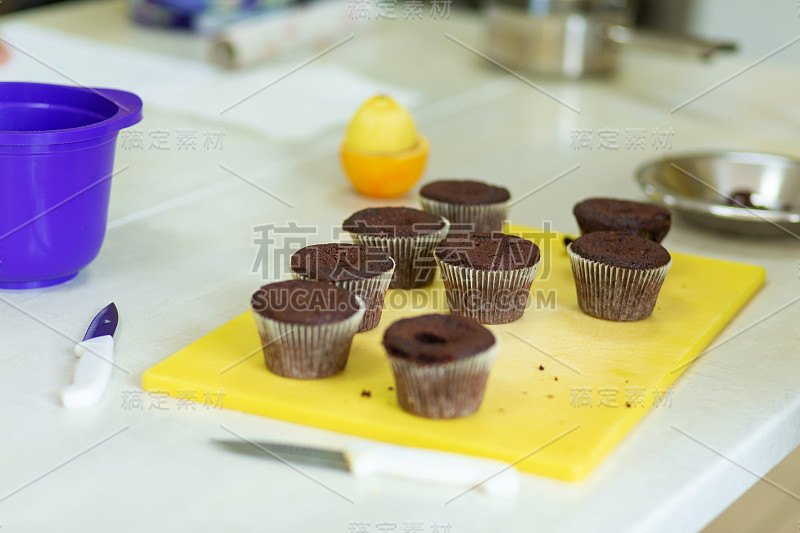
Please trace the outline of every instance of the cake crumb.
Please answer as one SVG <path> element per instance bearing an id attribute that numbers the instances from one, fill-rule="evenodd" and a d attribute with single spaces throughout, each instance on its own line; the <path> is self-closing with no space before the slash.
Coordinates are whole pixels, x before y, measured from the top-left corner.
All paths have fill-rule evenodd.
<path id="1" fill-rule="evenodd" d="M 394 389 L 394 387 L 393 386 L 389 386 L 388 389 L 389 391 L 393 391 Z"/>
<path id="2" fill-rule="evenodd" d="M 552 394 L 548 394 L 547 397 L 548 398 L 552 399 L 553 397 L 554 399 L 554 395 Z"/>
<path id="3" fill-rule="evenodd" d="M 556 377 L 558 376 L 554 377 L 554 381 L 558 381 L 558 377 Z"/>
<path id="4" fill-rule="evenodd" d="M 529 393 L 526 391 L 522 391 L 522 395 L 523 394 L 527 395 Z"/>
<path id="5" fill-rule="evenodd" d="M 630 408 L 631 406 L 630 402 L 626 402 L 626 404 L 625 404 L 627 408 Z"/>
<path id="6" fill-rule="evenodd" d="M 498 412 L 504 412 L 504 408 L 498 408 Z"/>
<path id="7" fill-rule="evenodd" d="M 544 370 L 544 366 L 543 365 L 539 365 L 539 370 L 542 371 Z"/>
<path id="8" fill-rule="evenodd" d="M 371 396 L 371 391 L 366 389 L 363 389 L 360 396 L 370 398 Z"/>

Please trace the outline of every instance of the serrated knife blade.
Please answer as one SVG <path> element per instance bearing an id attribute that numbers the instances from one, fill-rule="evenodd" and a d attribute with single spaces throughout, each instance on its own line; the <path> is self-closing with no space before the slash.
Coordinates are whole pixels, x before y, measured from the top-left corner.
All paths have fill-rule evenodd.
<path id="1" fill-rule="evenodd" d="M 493 496 L 514 497 L 519 489 L 519 473 L 512 465 L 494 460 L 451 453 L 372 442 L 353 444 L 342 450 L 295 445 L 287 443 L 248 440 L 240 437 L 240 440 L 218 440 L 212 441 L 219 447 L 242 454 L 272 459 L 287 463 L 300 463 L 348 471 L 359 477 L 379 475 L 419 482 L 431 485 L 461 487 L 466 492 L 476 489 Z"/>
<path id="2" fill-rule="evenodd" d="M 302 463 L 348 471 L 350 470 L 345 453 L 341 451 L 269 442 L 257 442 L 226 440 L 213 441 L 216 445 L 237 453 L 265 457 L 271 457 L 278 460 L 282 459 Z"/>

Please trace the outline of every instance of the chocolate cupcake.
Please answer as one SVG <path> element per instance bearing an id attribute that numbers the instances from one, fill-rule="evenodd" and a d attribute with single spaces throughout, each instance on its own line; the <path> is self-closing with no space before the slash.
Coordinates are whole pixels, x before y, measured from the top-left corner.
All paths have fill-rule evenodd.
<path id="1" fill-rule="evenodd" d="M 383 341 L 395 378 L 398 403 L 407 412 L 429 418 L 454 418 L 469 415 L 478 409 L 482 401 L 490 369 L 499 349 L 499 342 L 490 331 L 474 320 L 456 315 L 430 314 L 396 321 L 386 330 Z"/>
<path id="2" fill-rule="evenodd" d="M 497 232 L 448 237 L 435 248 L 434 257 L 440 269 L 447 296 L 448 306 L 451 312 L 475 319 L 484 324 L 503 324 L 519 319 L 523 314 L 528 302 L 531 286 L 541 260 L 540 250 L 534 243 L 519 237 Z"/>
<path id="3" fill-rule="evenodd" d="M 659 205 L 607 198 L 590 198 L 576 205 L 573 210 L 582 234 L 586 234 L 598 231 L 621 231 L 635 235 L 660 243 L 669 231 L 671 223 L 671 215 L 668 209 Z"/>
<path id="4" fill-rule="evenodd" d="M 251 307 L 261 340 L 266 366 L 272 372 L 280 376 L 299 379 L 323 378 L 341 372 L 346 365 L 352 340 L 358 329 L 365 311 L 364 302 L 355 294 L 345 289 L 329 283 L 303 280 L 291 280 L 264 285 L 252 295 Z"/>
<path id="5" fill-rule="evenodd" d="M 425 185 L 420 191 L 420 199 L 423 211 L 445 217 L 449 220 L 453 228 L 464 229 L 468 232 L 482 233 L 502 230 L 503 221 L 508 217 L 510 194 L 507 189 L 478 181 L 464 180 L 440 180 Z"/>
<path id="6" fill-rule="evenodd" d="M 400 207 L 381 207 L 365 209 L 357 212 L 343 222 L 343 229 L 349 232 L 356 243 L 383 249 L 395 262 L 395 270 L 390 287 L 407 289 L 425 286 L 432 282 L 435 271 L 435 265 L 432 255 L 433 249 L 447 234 L 450 222 L 445 218 L 412 208 Z"/>
<path id="7" fill-rule="evenodd" d="M 585 313 L 595 317 L 618 321 L 634 321 L 650 316 L 655 306 L 658 295 L 672 263 L 670 254 L 659 243 L 623 232 L 592 232 L 578 238 L 567 247 L 575 281 L 579 307 Z"/>
<path id="8" fill-rule="evenodd" d="M 385 296 L 395 268 L 394 262 L 386 252 L 377 248 L 345 243 L 330 243 L 307 246 L 301 249 L 291 256 L 292 275 L 297 279 L 304 279 L 332 283 L 359 295 L 367 306 L 359 331 L 367 331 L 377 326 L 380 322 Z"/>

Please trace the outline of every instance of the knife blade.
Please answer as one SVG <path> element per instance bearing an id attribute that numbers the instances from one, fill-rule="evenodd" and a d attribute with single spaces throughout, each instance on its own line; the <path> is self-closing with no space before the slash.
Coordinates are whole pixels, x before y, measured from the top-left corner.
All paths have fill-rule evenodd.
<path id="1" fill-rule="evenodd" d="M 513 466 L 499 461 L 450 453 L 378 443 L 353 444 L 342 450 L 302 446 L 276 442 L 241 440 L 214 440 L 215 444 L 227 450 L 242 454 L 267 458 L 290 463 L 294 462 L 348 471 L 359 477 L 379 475 L 443 486 L 459 486 L 467 490 L 476 488 L 491 496 L 512 497 L 518 493 L 520 481 L 519 473 Z"/>
<path id="2" fill-rule="evenodd" d="M 277 459 L 281 458 L 286 460 L 347 471 L 351 471 L 345 453 L 341 451 L 292 445 L 270 442 L 256 442 L 225 440 L 214 441 L 217 445 L 234 452 L 249 455 Z"/>
<path id="3" fill-rule="evenodd" d="M 103 393 L 110 378 L 111 372 L 114 365 L 113 359 L 114 343 L 113 336 L 117 328 L 119 317 L 117 308 L 113 302 L 98 313 L 91 322 L 82 341 L 75 346 L 75 353 L 79 358 L 74 375 L 73 383 L 61 390 L 62 405 L 69 409 L 76 409 L 89 407 L 97 403 Z"/>
<path id="4" fill-rule="evenodd" d="M 91 322 L 83 339 L 84 342 L 90 339 L 107 335 L 112 337 L 115 332 L 118 324 L 118 310 L 113 302 L 98 313 Z"/>

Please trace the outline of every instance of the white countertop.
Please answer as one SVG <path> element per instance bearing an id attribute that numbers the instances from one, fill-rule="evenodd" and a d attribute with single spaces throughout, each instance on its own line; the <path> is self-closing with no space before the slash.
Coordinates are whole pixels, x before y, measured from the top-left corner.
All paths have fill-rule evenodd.
<path id="1" fill-rule="evenodd" d="M 385 203 L 414 205 L 414 196 L 378 203 L 354 194 L 341 174 L 336 150 L 342 130 L 330 131 L 306 143 L 279 143 L 223 123 L 203 123 L 146 108 L 141 130 L 225 129 L 223 150 L 117 150 L 116 167 L 131 166 L 114 179 L 109 228 L 101 255 L 72 282 L 48 289 L 0 293 L 3 334 L 0 350 L 0 525 L 4 531 L 246 531 L 382 531 L 453 531 L 690 531 L 702 528 L 800 443 L 800 359 L 798 353 L 800 305 L 792 305 L 759 322 L 798 296 L 800 242 L 790 238 L 746 241 L 698 230 L 677 220 L 665 243 L 669 249 L 758 264 L 767 269 L 767 285 L 715 341 L 736 337 L 695 362 L 675 384 L 671 408 L 653 409 L 584 483 L 570 484 L 526 475 L 517 502 L 494 501 L 472 492 L 446 506 L 454 491 L 385 480 L 358 481 L 344 473 L 315 468 L 307 470 L 316 480 L 353 500 L 352 504 L 282 464 L 229 454 L 210 445 L 209 440 L 228 436 L 221 426 L 251 438 L 334 446 L 352 437 L 241 413 L 188 406 L 171 399 L 158 406 L 141 388 L 142 371 L 245 310 L 250 294 L 262 281 L 251 269 L 256 257 L 253 226 L 293 221 L 331 228 L 356 209 Z M 472 176 L 507 185 L 518 198 L 575 165 L 581 168 L 520 202 L 511 213 L 515 223 L 577 231 L 570 209 L 577 199 L 598 194 L 642 198 L 632 174 L 637 164 L 663 154 L 649 144 L 654 128 L 673 128 L 673 151 L 738 147 L 792 154 L 800 153 L 800 109 L 796 104 L 797 71 L 763 62 L 672 115 L 669 110 L 748 65 L 744 58 L 727 58 L 709 65 L 668 56 L 627 52 L 619 75 L 611 81 L 536 82 L 580 111 L 576 114 L 520 80 L 490 66 L 445 36 L 445 32 L 480 49 L 480 33 L 473 16 L 454 15 L 450 21 L 391 22 L 358 31 L 355 39 L 318 61 L 343 65 L 374 78 L 418 91 L 422 98 L 413 111 L 420 129 L 431 139 L 432 151 L 426 177 Z M 93 314 L 113 300 L 121 313 L 116 355 L 119 366 L 101 405 L 86 412 L 67 412 L 59 406 L 57 391 L 71 379 L 73 339 L 81 337 Z M 126 26 L 121 3 L 69 3 L 12 17 L 116 43 L 164 45 L 192 54 L 192 42 Z M 575 150 L 570 146 L 572 130 L 620 128 L 620 150 Z M 625 150 L 625 128 L 645 128 L 649 137 L 645 151 Z M 293 206 L 289 207 L 223 171 L 222 163 Z M 776 488 L 775 498 L 791 498 Z"/>

